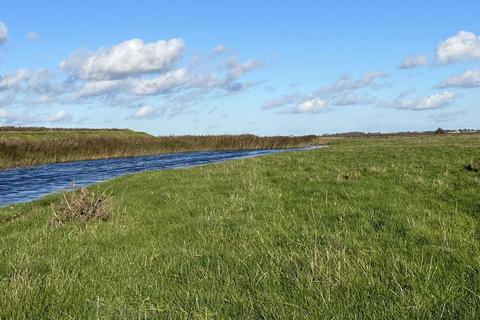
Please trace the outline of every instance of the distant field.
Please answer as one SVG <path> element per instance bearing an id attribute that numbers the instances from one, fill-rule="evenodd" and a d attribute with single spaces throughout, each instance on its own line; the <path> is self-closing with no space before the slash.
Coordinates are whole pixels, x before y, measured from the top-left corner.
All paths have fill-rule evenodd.
<path id="1" fill-rule="evenodd" d="M 28 141 L 45 141 L 62 139 L 73 138 L 112 138 L 116 137 L 119 138 L 152 137 L 146 133 L 127 130 L 118 130 L 114 131 L 106 130 L 91 130 L 93 131 L 85 130 L 51 131 L 39 131 L 35 130 L 33 131 L 0 131 L 0 139 L 5 140 L 12 139 Z"/>
<path id="2" fill-rule="evenodd" d="M 0 209 L 0 318 L 90 318 L 113 319 L 161 318 L 240 319 L 348 319 L 479 319 L 480 312 L 480 172 L 466 170 L 466 165 L 480 157 L 480 135 L 456 135 L 343 139 L 332 141 L 328 148 L 296 153 L 279 154 L 187 169 L 151 172 L 128 176 L 95 186 L 91 190 L 111 189 L 114 205 L 110 221 L 85 224 L 73 223 L 54 228 L 46 225 L 52 215 L 50 204 L 60 201 L 57 194 L 36 202 Z"/>
<path id="3" fill-rule="evenodd" d="M 78 130 L 62 130 L 58 129 L 52 130 L 37 128 L 9 130 L 0 130 L 0 169 L 4 168 L 19 167 L 50 163 L 114 157 L 149 155 L 171 152 L 202 150 L 218 150 L 280 148 L 298 147 L 316 144 L 326 140 L 313 136 L 297 137 L 259 137 L 251 135 L 223 136 L 185 136 L 155 137 L 144 133 L 127 130 L 90 130 L 86 129 Z"/>

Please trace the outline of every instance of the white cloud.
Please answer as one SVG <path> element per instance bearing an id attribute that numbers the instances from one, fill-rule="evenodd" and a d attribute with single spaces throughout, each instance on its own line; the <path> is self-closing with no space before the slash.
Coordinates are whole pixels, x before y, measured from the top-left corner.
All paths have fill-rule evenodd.
<path id="1" fill-rule="evenodd" d="M 146 105 L 139 108 L 139 109 L 130 116 L 130 118 L 141 119 L 149 118 L 153 118 L 158 116 L 158 112 L 157 111 L 154 107 Z"/>
<path id="2" fill-rule="evenodd" d="M 8 29 L 6 25 L 1 21 L 0 22 L 0 45 L 1 45 L 7 41 L 8 37 Z"/>
<path id="3" fill-rule="evenodd" d="M 15 125 L 20 124 L 24 125 L 27 124 L 33 124 L 31 125 L 46 123 L 55 123 L 72 119 L 71 115 L 67 111 L 63 110 L 56 112 L 48 114 L 33 114 L 29 112 L 27 113 L 14 113 L 5 108 L 0 108 L 0 122 L 7 124 Z"/>
<path id="4" fill-rule="evenodd" d="M 28 40 L 35 41 L 41 40 L 40 39 L 40 35 L 38 33 L 30 31 L 31 32 L 27 32 L 26 36 Z"/>
<path id="5" fill-rule="evenodd" d="M 177 38 L 169 40 L 160 40 L 156 42 L 146 43 L 140 39 L 134 39 L 123 42 L 108 48 L 100 49 L 93 54 L 74 54 L 59 64 L 61 68 L 74 74 L 83 79 L 89 79 L 102 80 L 123 78 L 134 75 L 166 71 L 177 61 L 181 58 L 185 45 L 182 39 Z"/>
<path id="6" fill-rule="evenodd" d="M 303 101 L 297 105 L 296 110 L 295 108 L 294 112 L 299 113 L 315 113 L 325 108 L 326 104 L 326 101 L 318 97 Z"/>
<path id="7" fill-rule="evenodd" d="M 31 73 L 31 77 L 28 80 L 28 87 L 30 90 L 34 90 L 38 92 L 45 93 L 51 93 L 52 89 L 52 84 L 51 82 L 54 78 L 54 74 L 50 71 L 46 69 L 39 69 Z"/>
<path id="8" fill-rule="evenodd" d="M 270 109 L 293 104 L 297 104 L 296 108 L 287 113 L 293 113 L 318 111 L 327 107 L 326 105 L 335 106 L 365 105 L 374 103 L 375 101 L 362 92 L 358 93 L 358 90 L 374 88 L 377 84 L 377 80 L 387 76 L 383 71 L 371 71 L 366 73 L 360 78 L 355 80 L 350 76 L 343 76 L 337 79 L 334 83 L 323 86 L 309 95 L 311 98 L 307 99 L 307 95 L 297 93 L 289 95 L 285 95 L 281 97 L 267 101 L 262 106 L 263 109 Z"/>
<path id="9" fill-rule="evenodd" d="M 263 109 L 271 109 L 287 105 L 296 103 L 304 98 L 303 97 L 303 96 L 297 93 L 286 95 L 285 95 L 279 98 L 273 99 L 265 102 L 262 106 Z"/>
<path id="10" fill-rule="evenodd" d="M 233 81 L 239 78 L 248 72 L 259 68 L 263 66 L 264 65 L 263 61 L 256 59 L 252 59 L 242 63 L 239 62 L 238 59 L 234 58 L 227 62 L 226 66 L 227 72 L 227 81 Z"/>
<path id="11" fill-rule="evenodd" d="M 22 69 L 0 76 L 0 105 L 11 110 L 32 106 L 39 108 L 77 103 L 90 103 L 97 101 L 101 106 L 106 104 L 122 107 L 128 107 L 134 104 L 139 106 L 148 104 L 146 98 L 159 95 L 162 103 L 170 106 L 171 114 L 176 114 L 178 110 L 184 111 L 193 106 L 206 97 L 218 98 L 253 87 L 261 82 L 243 81 L 242 77 L 263 65 L 262 60 L 254 59 L 244 61 L 235 56 L 226 62 L 219 62 L 214 59 L 206 59 L 194 64 L 189 61 L 181 61 L 184 47 L 183 39 L 176 39 L 146 43 L 138 38 L 120 43 L 111 47 L 100 49 L 92 53 L 77 51 L 60 63 L 60 68 L 56 70 L 32 70 Z M 8 118 L 18 123 L 23 119 L 24 123 L 53 120 L 62 115 L 52 115 L 47 120 L 47 115 L 41 115 L 42 118 L 32 119 L 20 113 Z M 154 117 L 158 113 L 152 114 L 151 107 L 138 110 L 131 117 Z"/>
<path id="12" fill-rule="evenodd" d="M 190 76 L 187 70 L 183 68 L 169 72 L 152 79 L 142 80 L 136 80 L 131 89 L 132 92 L 137 95 L 153 95 L 169 91 L 180 86 L 188 84 L 190 80 Z"/>
<path id="13" fill-rule="evenodd" d="M 27 69 L 20 69 L 16 71 L 11 73 L 5 74 L 6 75 L 0 77 L 0 91 L 5 90 L 17 90 L 20 88 L 21 84 L 30 79 L 32 75 L 31 71 Z"/>
<path id="14" fill-rule="evenodd" d="M 425 110 L 436 109 L 449 106 L 453 103 L 456 97 L 454 93 L 446 91 L 445 92 L 433 94 L 428 96 L 414 99 L 398 98 L 394 100 L 388 101 L 384 106 L 397 109 L 410 110 Z"/>
<path id="15" fill-rule="evenodd" d="M 227 49 L 223 44 L 219 44 L 216 46 L 215 47 L 213 51 L 214 54 L 222 54 L 226 52 L 227 50 Z"/>
<path id="16" fill-rule="evenodd" d="M 200 96 L 216 90 L 228 93 L 237 92 L 252 87 L 254 83 L 236 81 L 247 73 L 262 66 L 263 62 L 257 59 L 253 59 L 242 62 L 236 56 L 219 66 L 209 65 L 212 61 L 190 64 L 186 67 L 174 69 L 175 62 L 181 58 L 184 47 L 183 39 L 162 40 L 151 43 L 145 43 L 139 39 L 134 40 L 126 41 L 109 48 L 100 49 L 95 53 L 76 52 L 60 63 L 60 67 L 72 75 L 69 79 L 73 88 L 72 100 L 96 96 L 103 96 L 114 97 L 119 95 L 135 97 L 161 95 L 174 91 L 180 95 Z M 197 92 L 191 95 L 189 94 L 194 88 Z M 217 51 L 223 49 L 218 46 Z M 214 74 L 211 70 L 215 70 Z"/>
<path id="17" fill-rule="evenodd" d="M 461 31 L 454 36 L 450 37 L 439 44 L 436 51 L 436 58 L 437 62 L 442 63 L 446 63 L 460 61 L 466 61 L 471 60 L 480 59 L 480 37 L 471 32 Z"/>
<path id="18" fill-rule="evenodd" d="M 102 80 L 98 81 L 89 81 L 85 82 L 83 86 L 73 95 L 72 100 L 97 96 L 108 95 L 116 91 L 121 88 L 126 84 L 120 80 Z"/>
<path id="19" fill-rule="evenodd" d="M 443 88 L 449 88 L 453 87 L 462 88 L 471 88 L 480 87 L 480 69 L 475 70 L 467 70 L 461 75 L 451 77 L 438 85 L 436 87 Z"/>
<path id="20" fill-rule="evenodd" d="M 355 90 L 371 87 L 375 85 L 376 80 L 387 76 L 383 71 L 371 71 L 366 73 L 363 77 L 357 80 L 353 80 L 350 76 L 343 76 L 336 80 L 334 84 L 322 87 L 317 91 L 320 93 L 339 93 L 339 92 Z"/>
<path id="21" fill-rule="evenodd" d="M 53 73 L 45 69 L 34 70 L 21 69 L 0 76 L 0 101 L 3 102 L 3 106 L 11 106 L 15 105 L 20 107 L 37 105 L 49 102 L 50 103 L 58 102 L 62 101 L 62 96 L 71 93 L 72 89 L 69 84 L 59 81 L 56 78 Z"/>
<path id="22" fill-rule="evenodd" d="M 419 54 L 421 55 L 416 55 L 410 56 L 405 58 L 401 65 L 398 67 L 401 69 L 412 69 L 418 67 L 424 66 L 428 64 L 428 57 L 425 55 Z"/>
<path id="23" fill-rule="evenodd" d="M 58 122 L 64 120 L 69 117 L 69 113 L 68 112 L 64 110 L 61 110 L 57 112 L 52 114 L 46 115 L 44 117 L 44 121 L 47 122 Z"/>

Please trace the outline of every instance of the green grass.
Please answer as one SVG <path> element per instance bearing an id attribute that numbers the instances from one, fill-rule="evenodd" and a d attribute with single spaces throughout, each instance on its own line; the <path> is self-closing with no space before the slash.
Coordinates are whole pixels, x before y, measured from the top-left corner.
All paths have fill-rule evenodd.
<path id="1" fill-rule="evenodd" d="M 284 319 L 302 318 L 321 319 L 367 318 L 478 319 L 480 314 L 480 174 L 465 169 L 465 165 L 480 157 L 480 135 L 448 135 L 429 137 L 396 137 L 372 139 L 346 139 L 333 142 L 329 148 L 297 153 L 280 154 L 188 169 L 152 172 L 123 177 L 94 187 L 112 189 L 115 203 L 110 221 L 84 224 L 70 224 L 57 228 L 47 227 L 51 214 L 49 204 L 58 201 L 58 194 L 38 201 L 0 210 L 0 318 L 100 318 L 104 319 L 163 318 L 237 318 Z"/>

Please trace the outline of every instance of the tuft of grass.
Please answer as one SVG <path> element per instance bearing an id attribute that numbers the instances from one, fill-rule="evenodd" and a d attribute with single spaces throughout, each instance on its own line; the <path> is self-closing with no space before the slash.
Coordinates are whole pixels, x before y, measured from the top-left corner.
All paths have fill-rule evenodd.
<path id="1" fill-rule="evenodd" d="M 74 184 L 72 192 L 62 191 L 60 203 L 51 205 L 52 215 L 48 225 L 57 226 L 72 222 L 77 222 L 82 223 L 92 221 L 104 221 L 108 219 L 110 215 L 111 205 L 111 193 L 107 195 L 107 189 L 100 193 L 84 188 L 77 189 Z"/>
<path id="2" fill-rule="evenodd" d="M 351 170 L 351 171 L 344 173 L 339 173 L 337 176 L 337 180 L 338 182 L 351 180 L 355 180 L 360 179 L 362 175 L 360 171 L 356 170 Z"/>
<path id="3" fill-rule="evenodd" d="M 473 161 L 469 164 L 466 167 L 466 169 L 470 171 L 474 171 L 479 172 L 480 170 L 480 159 L 476 159 L 478 160 Z"/>

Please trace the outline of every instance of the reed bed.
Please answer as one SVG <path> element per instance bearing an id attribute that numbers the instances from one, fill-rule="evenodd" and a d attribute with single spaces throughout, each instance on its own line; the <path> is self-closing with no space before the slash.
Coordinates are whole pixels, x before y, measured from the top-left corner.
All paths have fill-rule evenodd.
<path id="1" fill-rule="evenodd" d="M 20 167 L 51 163 L 104 158 L 149 155 L 174 152 L 214 150 L 255 149 L 286 148 L 307 146 L 322 143 L 323 139 L 313 136 L 289 137 L 285 136 L 267 137 L 260 137 L 253 135 L 185 136 L 174 136 L 156 137 L 141 133 L 130 131 L 86 131 L 70 131 L 66 130 L 50 131 L 43 131 L 16 131 L 0 132 L 0 168 Z"/>

